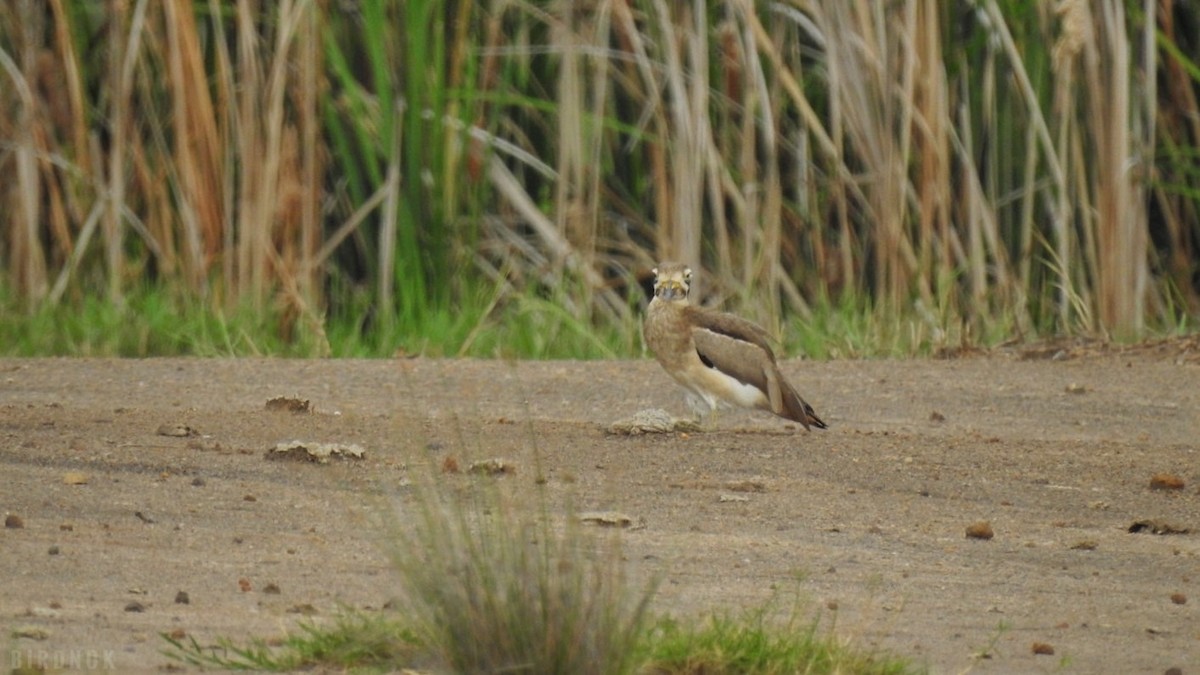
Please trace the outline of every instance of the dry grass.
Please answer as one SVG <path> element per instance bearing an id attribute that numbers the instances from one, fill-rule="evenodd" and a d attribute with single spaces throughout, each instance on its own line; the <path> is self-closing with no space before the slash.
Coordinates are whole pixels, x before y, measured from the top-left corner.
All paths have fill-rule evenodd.
<path id="1" fill-rule="evenodd" d="M 493 478 L 457 477 L 471 482 L 464 485 L 451 476 L 431 479 L 418 490 L 416 498 L 399 507 L 388 550 L 404 584 L 403 611 L 416 626 L 422 640 L 454 673 L 504 672 L 571 673 L 604 675 L 635 672 L 653 588 L 638 589 L 627 577 L 617 538 L 587 532 L 570 507 L 563 518 L 543 487 L 535 495 L 493 484 Z"/>

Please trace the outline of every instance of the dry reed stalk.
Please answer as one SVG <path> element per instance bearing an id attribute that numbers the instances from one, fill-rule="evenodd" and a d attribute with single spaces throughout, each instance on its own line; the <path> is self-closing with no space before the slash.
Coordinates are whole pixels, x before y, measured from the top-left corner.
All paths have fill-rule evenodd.
<path id="1" fill-rule="evenodd" d="M 555 195 L 554 204 L 555 226 L 570 243 L 572 249 L 580 252 L 586 264 L 590 264 L 595 248 L 595 218 L 588 219 L 588 189 L 592 182 L 589 178 L 594 162 L 589 159 L 585 147 L 592 144 L 588 142 L 587 105 L 583 82 L 583 63 L 584 41 L 578 32 L 585 19 L 578 16 L 574 3 L 564 3 L 561 16 L 556 17 L 551 26 L 550 35 L 551 49 L 560 54 L 558 71 L 556 109 L 558 118 Z M 553 263 L 557 269 L 565 261 L 556 259 Z"/>
<path id="2" fill-rule="evenodd" d="M 135 116 L 132 104 L 135 72 L 138 62 L 148 4 L 147 0 L 139 0 L 127 22 L 126 2 L 112 2 L 113 14 L 109 28 L 109 60 L 108 81 L 112 97 L 109 114 L 112 131 L 107 167 L 108 206 L 102 228 L 107 266 L 107 291 L 110 301 L 119 302 L 123 299 L 122 275 L 125 269 L 123 211 L 126 207 L 129 164 L 125 155 L 133 140 Z"/>
<path id="3" fill-rule="evenodd" d="M 166 29 L 166 58 L 169 75 L 166 83 L 170 88 L 173 111 L 171 117 L 173 137 L 171 162 L 178 180 L 181 239 L 183 244 L 181 272 L 187 287 L 203 293 L 207 286 L 208 265 L 219 255 L 224 231 L 228 226 L 225 217 L 223 186 L 224 145 L 218 125 L 217 113 L 208 88 L 208 79 L 193 10 L 172 2 L 162 4 L 163 19 Z"/>
<path id="4" fill-rule="evenodd" d="M 669 122 L 666 128 L 671 172 L 668 184 L 672 198 L 670 213 L 658 225 L 669 232 L 669 248 L 659 251 L 658 257 L 678 259 L 700 269 L 707 160 L 710 156 L 708 112 L 709 80 L 707 33 L 705 29 L 706 7 L 700 0 L 671 7 L 663 0 L 654 0 L 653 5 L 655 22 L 661 33 L 664 84 L 667 92 L 665 100 Z M 696 293 L 703 298 L 705 282 L 701 281 Z"/>
<path id="5" fill-rule="evenodd" d="M 260 50 L 254 8 L 248 0 L 239 0 L 235 8 L 238 89 L 234 97 L 233 137 L 238 175 L 235 191 L 235 231 L 236 264 L 231 271 L 235 277 L 226 281 L 238 292 L 229 299 L 249 301 L 255 309 L 262 310 L 269 292 L 270 272 L 285 273 L 273 261 L 278 254 L 282 260 L 291 257 L 290 252 L 280 255 L 275 238 L 289 246 L 296 241 L 295 229 L 303 211 L 294 201 L 308 187 L 297 176 L 296 120 L 285 112 L 299 35 L 315 5 L 307 0 L 282 0 L 277 9 L 277 20 L 269 50 Z M 309 115 L 315 115 L 315 100 L 309 99 L 299 107 Z M 288 268 L 298 271 L 311 266 L 296 263 Z"/>
<path id="6" fill-rule="evenodd" d="M 1143 142 L 1133 137 L 1133 131 L 1146 131 L 1131 101 L 1131 88 L 1135 87 L 1130 41 L 1126 25 L 1124 4 L 1118 0 L 1102 2 L 1092 15 L 1093 29 L 1084 45 L 1084 68 L 1089 107 L 1088 121 L 1095 155 L 1091 163 L 1096 219 L 1096 248 L 1095 287 L 1101 324 L 1120 338 L 1127 339 L 1140 334 L 1143 328 L 1147 282 L 1147 240 L 1143 190 L 1137 165 Z"/>
<path id="7" fill-rule="evenodd" d="M 898 310 L 907 294 L 915 264 L 915 254 L 906 233 L 906 194 L 908 150 L 897 136 L 905 125 L 905 105 L 892 86 L 903 74 L 902 53 L 889 37 L 900 37 L 888 29 L 896 18 L 904 27 L 898 32 L 905 35 L 911 32 L 903 19 L 883 10 L 882 5 L 865 1 L 847 2 L 828 0 L 824 5 L 826 49 L 829 60 L 838 64 L 839 76 L 830 78 L 831 96 L 839 100 L 850 155 L 861 167 L 859 180 L 866 199 L 858 205 L 865 211 L 875 281 L 874 293 L 885 306 Z"/>
<path id="8" fill-rule="evenodd" d="M 922 300 L 929 305 L 934 305 L 933 289 L 937 284 L 938 270 L 952 268 L 954 261 L 950 232 L 952 227 L 951 212 L 953 197 L 949 189 L 952 184 L 950 154 L 951 118 L 948 85 L 944 64 L 947 57 L 943 52 L 938 22 L 939 14 L 936 0 L 926 0 L 915 4 L 912 39 L 913 53 L 908 62 L 910 75 L 906 87 L 911 93 L 915 156 L 918 166 L 912 181 L 915 195 L 914 213 L 917 223 L 917 264 L 920 275 L 919 288 Z"/>
<path id="9" fill-rule="evenodd" d="M 19 113 L 11 132 L 14 139 L 12 150 L 16 167 L 16 179 L 9 189 L 10 198 L 16 206 L 11 213 L 10 259 L 17 292 L 32 305 L 45 294 L 47 283 L 45 252 L 41 244 L 38 231 L 42 198 L 41 184 L 38 177 L 36 139 L 38 135 L 35 98 L 30 86 L 37 50 L 35 38 L 32 34 L 40 23 L 33 20 L 33 3 L 22 2 L 16 14 L 22 18 L 20 40 L 22 65 L 18 64 L 8 53 L 0 49 L 0 64 L 13 84 L 19 103 Z"/>
<path id="10" fill-rule="evenodd" d="M 323 81 L 323 57 L 318 10 L 314 8 L 306 13 L 301 20 L 298 55 L 297 91 L 293 101 L 299 116 L 298 124 L 301 154 L 298 183 L 294 195 L 300 200 L 299 227 L 299 251 L 293 265 L 299 275 L 295 282 L 297 295 L 306 307 L 319 303 L 322 296 L 322 281 L 312 260 L 320 247 L 322 238 L 321 205 L 324 172 L 319 104 Z M 322 340 L 329 347 L 322 327 L 318 326 Z"/>
<path id="11" fill-rule="evenodd" d="M 401 171 L 403 140 L 403 125 L 397 123 L 391 135 L 392 143 L 387 155 L 388 161 L 383 188 L 385 196 L 379 216 L 378 255 L 379 274 L 376 280 L 377 288 L 377 305 L 385 320 L 392 320 L 395 315 L 394 289 L 395 285 L 395 260 L 399 211 L 402 198 Z M 398 119 L 404 112 L 402 107 L 394 113 Z M 380 105 L 392 105 L 390 101 L 383 101 Z"/>

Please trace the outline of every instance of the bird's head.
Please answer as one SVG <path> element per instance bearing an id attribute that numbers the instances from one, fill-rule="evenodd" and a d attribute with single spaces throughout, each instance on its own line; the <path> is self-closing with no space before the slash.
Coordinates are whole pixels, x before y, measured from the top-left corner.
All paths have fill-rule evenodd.
<path id="1" fill-rule="evenodd" d="M 654 290 L 655 297 L 663 301 L 687 301 L 692 275 L 691 269 L 682 263 L 664 262 L 652 271 L 655 275 Z"/>

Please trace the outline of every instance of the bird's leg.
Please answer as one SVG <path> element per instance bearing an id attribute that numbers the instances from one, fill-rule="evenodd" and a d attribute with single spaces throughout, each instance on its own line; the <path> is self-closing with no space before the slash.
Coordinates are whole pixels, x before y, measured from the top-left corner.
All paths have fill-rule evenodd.
<path id="1" fill-rule="evenodd" d="M 717 429 L 718 415 L 718 407 L 714 405 L 711 408 L 706 418 L 702 423 L 702 427 L 707 431 L 713 431 Z"/>
<path id="2" fill-rule="evenodd" d="M 692 413 L 694 421 L 704 430 L 713 430 L 716 426 L 718 404 L 714 400 L 710 400 L 691 391 L 688 391 L 685 396 L 688 406 Z"/>

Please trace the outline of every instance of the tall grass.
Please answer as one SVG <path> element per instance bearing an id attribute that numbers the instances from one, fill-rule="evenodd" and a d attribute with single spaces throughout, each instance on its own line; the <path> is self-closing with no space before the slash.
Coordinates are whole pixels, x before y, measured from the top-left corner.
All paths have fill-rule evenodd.
<path id="1" fill-rule="evenodd" d="M 588 534 L 569 508 L 565 517 L 552 511 L 545 490 L 539 490 L 540 503 L 519 503 L 492 485 L 457 486 L 431 484 L 402 512 L 390 553 L 406 589 L 403 608 L 420 629 L 423 641 L 455 672 L 592 673 L 602 675 L 634 672 L 653 587 L 639 591 L 627 576 L 616 539 Z"/>
<path id="2" fill-rule="evenodd" d="M 77 3 L 60 0 L 17 0 L 0 5 L 0 163 L 0 280 L 17 311 L 76 306 L 92 295 L 119 304 L 148 283 L 219 313 L 247 306 L 272 317 L 278 338 L 327 344 L 331 326 L 356 326 L 376 336 L 406 333 L 498 288 L 489 316 L 502 317 L 539 300 L 553 300 L 581 329 L 635 330 L 637 276 L 660 258 L 680 258 L 701 269 L 703 300 L 732 306 L 780 331 L 785 320 L 807 320 L 824 299 L 881 317 L 931 314 L 963 336 L 1087 332 L 1129 339 L 1200 314 L 1197 251 L 1200 240 L 1197 93 L 1200 88 L 1200 15 L 1192 3 L 1110 0 L 1049 3 L 832 0 L 575 3 L 435 0 L 332 3 L 310 0 Z"/>

